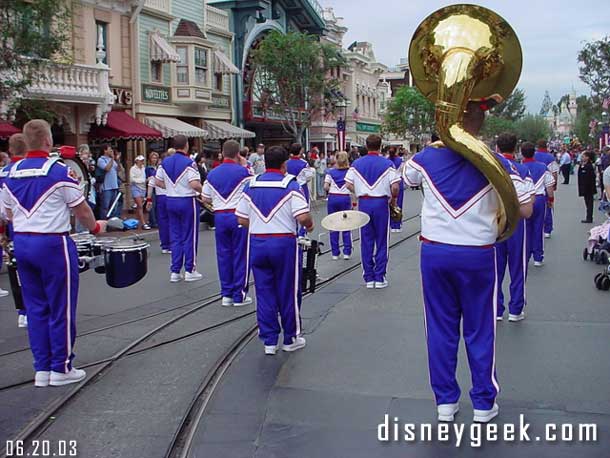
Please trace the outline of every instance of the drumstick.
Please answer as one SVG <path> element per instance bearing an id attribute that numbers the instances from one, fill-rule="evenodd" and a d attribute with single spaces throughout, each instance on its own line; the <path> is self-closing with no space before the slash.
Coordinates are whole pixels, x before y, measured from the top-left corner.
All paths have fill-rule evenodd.
<path id="1" fill-rule="evenodd" d="M 121 196 L 122 198 L 122 192 L 120 191 L 118 191 L 117 195 L 114 201 L 107 214 L 106 215 L 106 219 L 108 219 L 114 210 L 120 198 Z"/>

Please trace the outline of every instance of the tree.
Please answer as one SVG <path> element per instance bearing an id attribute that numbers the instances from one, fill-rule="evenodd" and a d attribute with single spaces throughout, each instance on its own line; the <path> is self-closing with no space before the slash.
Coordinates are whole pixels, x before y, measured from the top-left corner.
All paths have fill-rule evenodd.
<path id="1" fill-rule="evenodd" d="M 417 88 L 413 87 L 404 86 L 399 88 L 394 96 L 388 104 L 382 128 L 383 132 L 393 134 L 400 138 L 404 138 L 411 134 L 418 138 L 425 134 L 429 134 L 433 132 L 435 127 L 435 111 L 434 106 Z"/>
<path id="2" fill-rule="evenodd" d="M 578 62 L 583 65 L 579 66 L 580 79 L 588 85 L 591 89 L 593 94 L 598 97 L 602 101 L 610 97 L 610 35 L 599 40 L 586 43 L 578 55 Z"/>
<path id="3" fill-rule="evenodd" d="M 512 121 L 492 114 L 487 116 L 484 122 L 483 126 L 481 130 L 481 136 L 488 140 L 493 140 L 496 136 L 506 132 L 516 133 L 516 125 L 515 121 Z"/>
<path id="4" fill-rule="evenodd" d="M 339 88 L 339 81 L 329 76 L 330 69 L 345 66 L 345 61 L 342 55 L 332 46 L 319 43 L 317 36 L 296 32 L 282 33 L 278 31 L 271 31 L 253 52 L 252 56 L 255 67 L 254 88 L 264 111 L 270 111 L 278 116 L 285 131 L 291 135 L 295 141 L 300 142 L 304 132 L 311 124 L 313 117 L 323 109 L 334 110 L 335 93 Z"/>
<path id="5" fill-rule="evenodd" d="M 519 139 L 532 142 L 535 142 L 540 139 L 545 139 L 550 137 L 551 133 L 550 127 L 544 117 L 537 115 L 528 114 L 515 123 L 515 131 Z"/>
<path id="6" fill-rule="evenodd" d="M 51 59 L 66 62 L 69 52 L 67 45 L 70 41 L 72 31 L 71 26 L 72 5 L 69 0 L 62 1 L 54 0 L 2 0 L 2 8 L 0 8 L 0 116 L 17 108 L 20 98 L 36 78 L 42 78 L 41 69 Z"/>
<path id="7" fill-rule="evenodd" d="M 525 92 L 521 89 L 517 88 L 501 103 L 492 109 L 490 110 L 490 114 L 510 121 L 516 121 L 522 118 L 525 113 L 526 108 L 525 103 Z"/>

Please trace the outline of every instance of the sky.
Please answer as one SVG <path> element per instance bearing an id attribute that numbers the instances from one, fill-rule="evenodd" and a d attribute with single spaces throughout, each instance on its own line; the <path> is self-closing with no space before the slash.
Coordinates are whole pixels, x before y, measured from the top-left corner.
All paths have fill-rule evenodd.
<path id="1" fill-rule="evenodd" d="M 610 4 L 605 0 L 482 0 L 475 3 L 493 10 L 509 22 L 518 35 L 524 54 L 523 70 L 518 86 L 525 91 L 528 112 L 538 113 L 547 89 L 554 104 L 574 88 L 578 95 L 590 93 L 589 89 L 579 78 L 577 55 L 585 42 L 598 39 L 610 34 Z M 421 21 L 431 13 L 442 7 L 459 2 L 446 2 L 434 0 L 319 0 L 323 7 L 333 7 L 336 15 L 344 18 L 343 25 L 349 29 L 344 40 L 345 48 L 355 40 L 372 42 L 377 61 L 389 66 L 397 65 L 401 58 L 407 57 L 409 43 L 414 32 Z"/>

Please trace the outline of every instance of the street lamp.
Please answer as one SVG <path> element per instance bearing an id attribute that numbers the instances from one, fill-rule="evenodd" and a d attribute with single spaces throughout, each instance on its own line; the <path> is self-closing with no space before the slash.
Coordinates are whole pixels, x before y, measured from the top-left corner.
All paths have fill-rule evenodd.
<path id="1" fill-rule="evenodd" d="M 346 126 L 347 108 L 348 104 L 346 99 L 342 96 L 335 105 L 339 110 L 339 118 L 336 125 L 337 127 L 337 150 L 344 151 L 346 147 Z M 343 112 L 344 116 L 341 116 L 341 108 L 343 108 Z"/>

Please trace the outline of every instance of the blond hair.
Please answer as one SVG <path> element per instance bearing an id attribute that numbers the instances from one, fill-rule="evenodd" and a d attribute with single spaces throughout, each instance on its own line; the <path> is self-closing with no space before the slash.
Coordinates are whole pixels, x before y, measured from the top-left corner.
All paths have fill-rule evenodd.
<path id="1" fill-rule="evenodd" d="M 28 150 L 41 150 L 45 145 L 45 140 L 50 139 L 50 143 L 49 147 L 52 146 L 52 136 L 50 127 L 47 121 L 40 119 L 34 119 L 25 124 L 23 129 L 23 133 Z"/>
<path id="2" fill-rule="evenodd" d="M 27 150 L 24 134 L 18 133 L 12 135 L 9 139 L 9 152 L 14 156 L 24 156 Z"/>
<path id="3" fill-rule="evenodd" d="M 344 169 L 349 168 L 349 157 L 346 151 L 341 151 L 335 154 L 336 167 L 339 169 Z"/>

